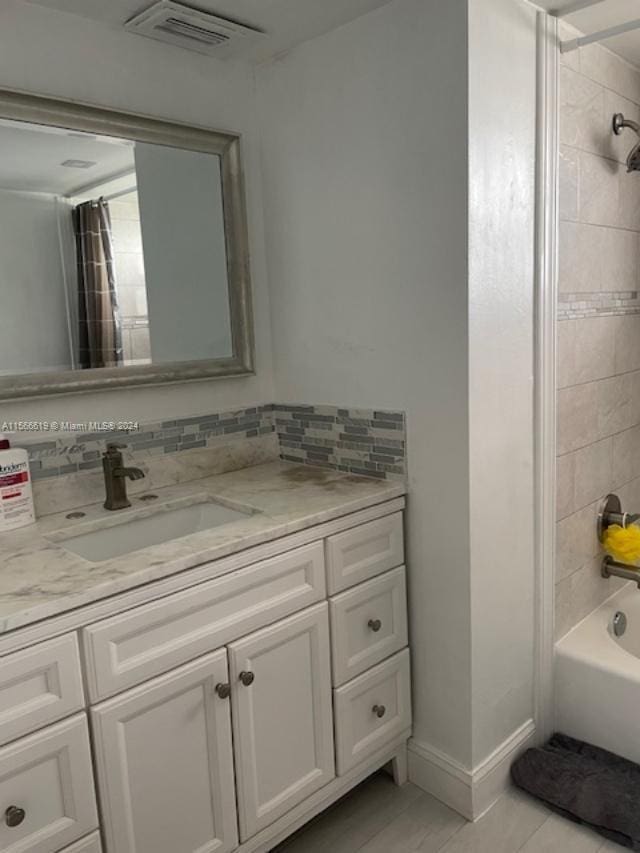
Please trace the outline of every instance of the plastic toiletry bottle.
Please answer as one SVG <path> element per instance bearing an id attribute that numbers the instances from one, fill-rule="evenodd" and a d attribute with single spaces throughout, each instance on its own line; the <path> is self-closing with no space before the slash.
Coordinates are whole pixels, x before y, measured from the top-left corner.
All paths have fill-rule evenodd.
<path id="1" fill-rule="evenodd" d="M 25 526 L 35 522 L 35 515 L 27 450 L 11 448 L 10 442 L 7 436 L 0 432 L 0 532 L 11 530 Z"/>

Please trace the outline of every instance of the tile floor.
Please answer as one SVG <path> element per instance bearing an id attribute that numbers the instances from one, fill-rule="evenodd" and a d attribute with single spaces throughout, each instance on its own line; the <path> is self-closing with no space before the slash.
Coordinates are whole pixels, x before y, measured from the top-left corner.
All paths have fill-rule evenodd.
<path id="1" fill-rule="evenodd" d="M 335 806 L 275 849 L 272 853 L 356 853 L 485 853 L 616 853 L 625 849 L 606 841 L 598 835 L 552 813 L 538 802 L 515 790 L 506 793 L 487 814 L 474 824 L 469 823 L 447 807 L 411 784 L 398 789 L 387 774 L 379 773 L 372 777 L 344 798 Z"/>

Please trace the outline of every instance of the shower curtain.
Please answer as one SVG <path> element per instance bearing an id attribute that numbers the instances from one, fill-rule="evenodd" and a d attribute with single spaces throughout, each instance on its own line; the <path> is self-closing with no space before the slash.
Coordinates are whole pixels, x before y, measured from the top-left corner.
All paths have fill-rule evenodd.
<path id="1" fill-rule="evenodd" d="M 113 367 L 123 363 L 122 326 L 117 296 L 110 213 L 107 201 L 100 200 L 83 203 L 74 209 L 73 216 L 77 253 L 78 279 L 79 367 L 86 368 Z"/>

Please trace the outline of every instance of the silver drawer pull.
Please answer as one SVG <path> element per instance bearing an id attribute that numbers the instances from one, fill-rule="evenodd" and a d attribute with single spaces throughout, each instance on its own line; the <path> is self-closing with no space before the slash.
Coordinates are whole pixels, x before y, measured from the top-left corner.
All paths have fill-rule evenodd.
<path id="1" fill-rule="evenodd" d="M 7 808 L 5 812 L 5 823 L 10 828 L 18 827 L 24 820 L 26 816 L 26 812 L 22 808 L 12 805 Z"/>
<path id="2" fill-rule="evenodd" d="M 382 625 L 381 620 L 377 619 L 370 619 L 367 624 L 370 629 L 375 633 L 380 632 Z"/>
<path id="3" fill-rule="evenodd" d="M 372 711 L 378 718 L 383 718 L 386 713 L 386 707 L 383 705 L 377 705 L 377 704 L 373 706 Z"/>

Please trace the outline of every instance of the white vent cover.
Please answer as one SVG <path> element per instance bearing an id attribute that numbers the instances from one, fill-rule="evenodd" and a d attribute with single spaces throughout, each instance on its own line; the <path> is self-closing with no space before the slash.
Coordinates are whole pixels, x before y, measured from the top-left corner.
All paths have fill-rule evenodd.
<path id="1" fill-rule="evenodd" d="M 210 13 L 194 9 L 173 0 L 159 0 L 153 6 L 135 16 L 125 23 L 125 28 L 137 34 L 173 44 L 196 52 L 223 57 L 230 55 L 238 41 L 245 41 L 249 38 L 263 37 L 264 33 L 252 28 L 238 24 Z"/>

